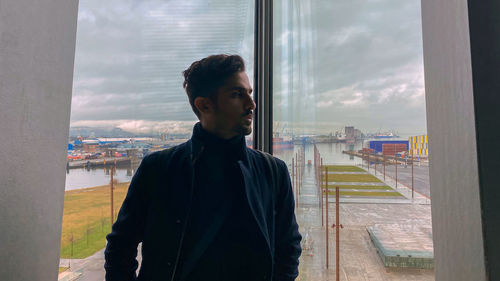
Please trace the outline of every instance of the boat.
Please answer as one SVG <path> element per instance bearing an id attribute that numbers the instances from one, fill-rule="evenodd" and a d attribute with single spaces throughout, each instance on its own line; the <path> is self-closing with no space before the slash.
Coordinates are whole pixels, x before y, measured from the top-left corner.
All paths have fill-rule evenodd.
<path id="1" fill-rule="evenodd" d="M 395 138 L 400 137 L 392 132 L 386 132 L 384 133 L 375 133 L 377 134 L 373 135 L 373 138 L 379 139 L 382 138 Z"/>

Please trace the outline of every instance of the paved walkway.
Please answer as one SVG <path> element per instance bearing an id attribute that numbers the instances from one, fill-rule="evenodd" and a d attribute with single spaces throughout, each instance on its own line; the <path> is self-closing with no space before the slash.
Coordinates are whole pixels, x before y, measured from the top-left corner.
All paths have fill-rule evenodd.
<path id="1" fill-rule="evenodd" d="M 414 166 L 414 186 L 415 190 L 425 196 L 430 197 L 430 189 L 429 168 L 428 164 L 420 166 L 416 164 Z M 411 165 L 403 166 L 405 165 L 399 165 L 397 169 L 398 175 L 398 184 L 400 183 L 411 188 Z M 394 165 L 387 165 L 386 168 L 386 178 L 393 180 L 395 179 L 395 169 Z M 378 164 L 377 167 L 377 175 L 383 175 L 383 165 Z M 375 165 L 374 167 L 373 163 L 370 167 L 370 172 L 374 172 Z"/>
<path id="2" fill-rule="evenodd" d="M 398 200 L 392 199 L 371 199 L 365 203 L 358 197 L 351 203 L 343 197 L 340 207 L 340 223 L 344 226 L 340 233 L 340 280 L 416 280 L 421 281 L 434 280 L 434 271 L 427 269 L 403 269 L 399 268 L 393 269 L 384 267 L 383 263 L 370 239 L 367 228 L 376 224 L 398 224 L 402 226 L 414 226 L 430 228 L 431 222 L 430 205 L 413 203 L 407 199 Z M 297 280 L 312 281 L 335 280 L 335 234 L 334 229 L 330 228 L 329 237 L 329 269 L 326 268 L 326 249 L 325 227 L 321 227 L 321 211 L 319 207 L 318 196 L 312 167 L 306 167 L 296 215 L 300 227 L 300 231 L 303 235 L 303 254 L 300 259 L 299 276 Z M 335 217 L 335 197 L 329 196 L 329 225 L 333 224 Z"/>
<path id="3" fill-rule="evenodd" d="M 73 280 L 84 281 L 100 281 L 104 280 L 104 274 L 105 274 L 103 266 L 104 264 L 104 248 L 93 255 L 84 259 L 60 259 L 60 266 L 71 267 L 65 272 L 59 274 L 59 281 Z M 72 273 L 69 278 L 63 274 Z M 70 278 L 75 276 L 75 279 Z"/>
<path id="4" fill-rule="evenodd" d="M 71 266 L 70 269 L 60 274 L 59 275 L 58 281 L 71 281 L 75 280 L 82 281 L 101 281 L 105 280 L 104 259 L 104 248 L 93 255 L 84 259 L 60 259 L 60 267 L 66 267 Z M 141 245 L 139 245 L 138 250 L 138 261 L 141 261 Z"/>
<path id="5" fill-rule="evenodd" d="M 414 166 L 414 191 L 412 195 L 411 182 L 411 165 L 404 169 L 404 166 L 398 166 L 398 177 L 397 186 L 394 174 L 395 170 L 394 166 L 390 166 L 386 167 L 386 172 L 385 181 L 384 178 L 383 171 L 380 171 L 377 164 L 377 170 L 371 168 L 369 172 L 396 190 L 415 203 L 424 204 L 431 204 L 428 169 L 430 167 L 419 167 L 418 171 Z M 389 167 L 392 169 L 387 169 Z"/>

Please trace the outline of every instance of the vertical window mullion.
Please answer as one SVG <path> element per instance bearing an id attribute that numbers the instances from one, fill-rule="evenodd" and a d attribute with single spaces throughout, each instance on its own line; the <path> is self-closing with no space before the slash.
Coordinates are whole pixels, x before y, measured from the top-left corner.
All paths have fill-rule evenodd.
<path id="1" fill-rule="evenodd" d="M 254 77 L 255 99 L 257 106 L 254 125 L 254 148 L 270 153 L 272 153 L 272 0 L 255 0 L 255 28 L 254 53 Z"/>

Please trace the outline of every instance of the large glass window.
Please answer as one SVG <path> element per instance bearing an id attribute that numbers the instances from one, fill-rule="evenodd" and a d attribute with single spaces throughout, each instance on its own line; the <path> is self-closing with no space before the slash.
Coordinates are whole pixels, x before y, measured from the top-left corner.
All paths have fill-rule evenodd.
<path id="1" fill-rule="evenodd" d="M 296 211 L 301 231 L 304 237 L 299 280 L 319 280 L 334 279 L 336 272 L 336 233 L 340 233 L 339 248 L 340 259 L 339 274 L 347 280 L 411 280 L 433 280 L 433 258 L 425 108 L 420 1 L 312 1 L 274 0 L 273 15 L 273 153 L 288 163 L 298 205 Z M 336 218 L 335 187 L 339 187 L 339 218 L 343 228 L 332 228 Z"/>
<path id="2" fill-rule="evenodd" d="M 68 274 L 83 274 L 86 280 L 103 279 L 103 249 L 105 245 L 105 236 L 110 230 L 110 221 L 114 220 L 126 193 L 130 181 L 141 158 L 149 153 L 175 145 L 187 140 L 197 119 L 190 106 L 182 85 L 183 79 L 182 72 L 194 61 L 213 54 L 240 54 L 246 62 L 249 79 L 253 82 L 254 5 L 252 1 L 223 0 L 169 1 L 152 0 L 140 1 L 80 1 L 79 8 L 72 107 L 67 172 L 65 202 L 61 243 L 61 270 Z M 113 177 L 113 191 L 110 187 Z"/>

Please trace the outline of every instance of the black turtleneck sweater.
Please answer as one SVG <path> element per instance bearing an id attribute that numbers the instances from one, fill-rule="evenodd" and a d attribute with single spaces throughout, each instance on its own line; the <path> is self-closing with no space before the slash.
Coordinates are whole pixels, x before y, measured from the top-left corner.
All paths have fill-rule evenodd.
<path id="1" fill-rule="evenodd" d="M 184 246 L 188 253 L 196 253 L 190 257 L 181 257 L 181 264 L 186 269 L 193 268 L 187 276 L 183 275 L 185 281 L 204 280 L 258 280 L 256 275 L 258 271 L 254 267 L 262 258 L 259 252 L 258 234 L 259 228 L 252 214 L 247 200 L 242 176 L 238 161 L 242 159 L 245 147 L 245 141 L 244 136 L 238 136 L 228 140 L 221 139 L 203 129 L 199 122 L 193 130 L 194 146 L 203 146 L 194 149 L 201 152 L 195 166 L 195 184 L 192 209 L 185 240 Z M 208 238 L 211 242 L 206 249 L 201 249 L 199 241 Z M 206 229 L 212 229 L 209 233 L 205 232 Z"/>

